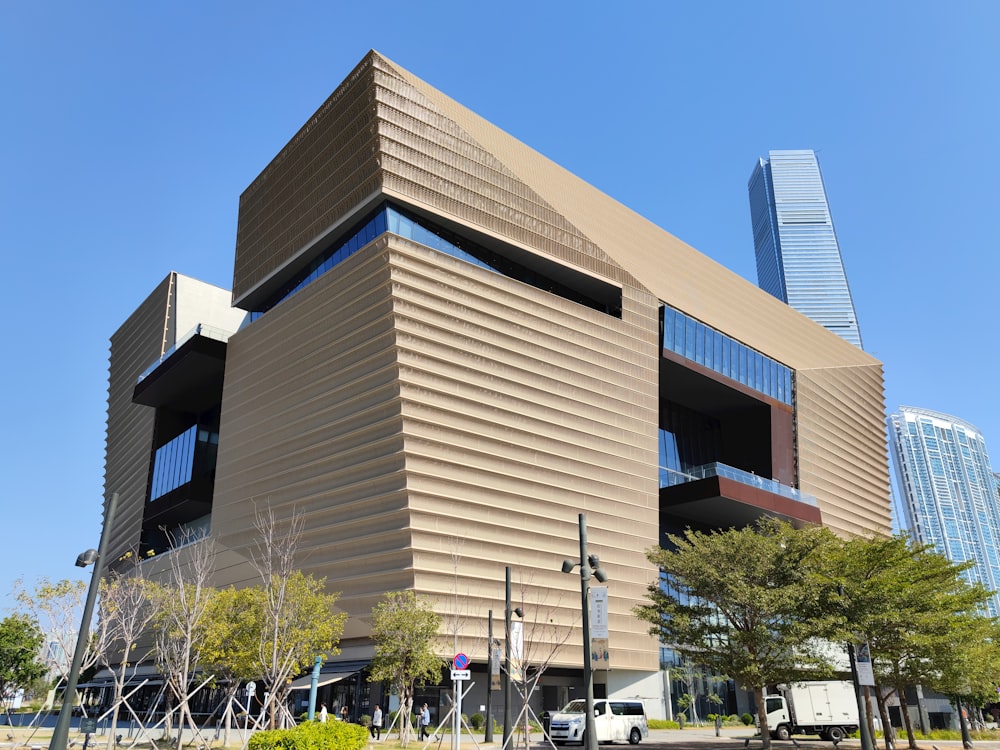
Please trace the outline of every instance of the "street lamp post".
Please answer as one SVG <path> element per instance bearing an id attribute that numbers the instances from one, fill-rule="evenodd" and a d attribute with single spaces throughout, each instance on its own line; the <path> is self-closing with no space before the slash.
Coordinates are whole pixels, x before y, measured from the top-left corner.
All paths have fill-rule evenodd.
<path id="1" fill-rule="evenodd" d="M 86 649 L 93 612 L 105 559 L 110 529 L 112 528 L 118 501 L 118 493 L 113 493 L 106 508 L 99 547 L 97 551 L 90 549 L 79 555 L 75 564 L 79 567 L 94 566 L 69 674 L 60 711 L 50 744 L 49 750 L 66 750 L 73 707 L 73 703 L 83 657 Z"/>
<path id="2" fill-rule="evenodd" d="M 869 727 L 865 702 L 862 696 L 857 665 L 857 656 L 852 638 L 847 644 L 849 660 L 851 666 L 852 680 L 858 709 L 861 750 L 875 750 Z M 839 584 L 838 591 L 843 601 L 845 592 L 843 584 Z"/>
<path id="3" fill-rule="evenodd" d="M 492 705 L 494 653 L 493 620 L 493 609 L 488 610 L 488 630 L 487 663 L 488 679 L 486 695 L 486 718 L 484 742 L 489 743 L 493 743 L 493 730 Z"/>
<path id="4" fill-rule="evenodd" d="M 511 566 L 505 566 L 505 662 L 503 680 L 504 706 L 504 717 L 502 741 L 502 747 L 506 750 L 509 744 L 512 730 L 511 689 L 510 670 L 511 666 L 511 617 L 513 612 L 519 617 L 523 617 L 523 611 L 519 608 L 511 608 Z"/>
<path id="5" fill-rule="evenodd" d="M 567 559 L 563 561 L 561 569 L 563 573 L 570 573 L 579 564 L 581 581 L 581 598 L 583 641 L 583 664 L 586 700 L 584 750 L 598 750 L 598 746 L 594 720 L 594 706 L 593 673 L 591 661 L 589 583 L 592 577 L 603 583 L 607 581 L 607 575 L 600 565 L 600 561 L 597 555 L 589 555 L 587 549 L 586 514 L 580 513 L 579 521 L 580 563 Z"/>

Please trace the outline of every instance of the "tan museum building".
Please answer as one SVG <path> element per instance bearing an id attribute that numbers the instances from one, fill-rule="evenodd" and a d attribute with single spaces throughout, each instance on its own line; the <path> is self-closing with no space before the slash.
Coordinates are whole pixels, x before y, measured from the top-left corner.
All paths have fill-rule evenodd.
<path id="1" fill-rule="evenodd" d="M 121 496 L 110 550 L 115 557 L 134 547 L 167 551 L 167 530 L 200 529 L 212 536 L 218 548 L 217 584 L 251 584 L 257 575 L 248 563 L 256 510 L 269 506 L 279 518 L 302 513 L 306 530 L 300 549 L 301 568 L 326 580 L 349 616 L 340 656 L 324 669 L 363 664 L 371 655 L 367 617 L 384 592 L 409 588 L 431 599 L 444 618 L 442 656 L 456 648 L 472 656 L 474 673 L 485 671 L 489 611 L 503 636 L 504 566 L 512 566 L 515 603 L 525 609 L 524 637 L 558 646 L 544 702 L 561 702 L 580 681 L 580 580 L 559 571 L 563 558 L 579 558 L 578 513 L 586 514 L 589 547 L 608 573 L 609 664 L 596 675 L 598 695 L 644 697 L 652 716 L 662 695 L 658 646 L 631 612 L 656 576 L 644 553 L 671 531 L 744 525 L 763 514 L 827 526 L 842 535 L 889 530 L 889 480 L 883 420 L 883 377 L 881 363 L 592 187 L 374 51 L 369 54 L 241 195 L 231 293 L 171 272 L 111 338 L 105 489 Z"/>

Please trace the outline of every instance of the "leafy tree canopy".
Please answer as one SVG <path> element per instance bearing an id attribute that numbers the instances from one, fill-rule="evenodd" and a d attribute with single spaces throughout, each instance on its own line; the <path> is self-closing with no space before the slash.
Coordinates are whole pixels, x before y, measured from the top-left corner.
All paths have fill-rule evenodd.
<path id="1" fill-rule="evenodd" d="M 0 705 L 17 690 L 29 687 L 33 681 L 44 675 L 45 667 L 39 660 L 39 654 L 44 642 L 44 638 L 35 621 L 27 615 L 13 614 L 0 621 Z"/>
<path id="2" fill-rule="evenodd" d="M 837 542 L 831 531 L 816 527 L 795 530 L 790 524 L 773 519 L 763 519 L 755 527 L 706 533 L 689 529 L 681 536 L 669 535 L 670 548 L 651 548 L 647 558 L 661 569 L 661 579 L 648 587 L 649 604 L 637 606 L 636 615 L 650 623 L 650 633 L 691 661 L 719 674 L 728 674 L 755 692 L 765 745 L 770 746 L 763 702 L 763 689 L 770 684 L 800 680 L 807 674 L 814 677 L 829 671 L 826 651 L 819 638 L 833 629 L 835 621 L 823 606 L 817 575 L 824 548 Z"/>
<path id="3" fill-rule="evenodd" d="M 372 609 L 372 637 L 375 643 L 375 652 L 371 668 L 371 680 L 386 681 L 401 694 L 402 709 L 409 714 L 415 685 L 423 681 L 438 679 L 445 662 L 435 654 L 434 647 L 442 619 L 432 608 L 429 602 L 420 598 L 412 591 L 387 592 L 381 601 Z M 409 739 L 409 722 L 403 722 L 403 744 Z"/>

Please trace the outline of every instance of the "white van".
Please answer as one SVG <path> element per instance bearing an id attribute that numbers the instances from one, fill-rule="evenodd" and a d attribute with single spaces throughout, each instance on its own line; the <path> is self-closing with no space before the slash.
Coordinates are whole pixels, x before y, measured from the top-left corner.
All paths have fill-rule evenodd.
<path id="1" fill-rule="evenodd" d="M 643 703 L 637 700 L 598 699 L 594 701 L 595 713 L 595 726 L 598 743 L 627 741 L 631 744 L 637 744 L 649 734 L 648 725 Z M 550 718 L 550 737 L 554 744 L 563 745 L 569 742 L 584 743 L 586 701 L 581 699 L 572 701 Z"/>

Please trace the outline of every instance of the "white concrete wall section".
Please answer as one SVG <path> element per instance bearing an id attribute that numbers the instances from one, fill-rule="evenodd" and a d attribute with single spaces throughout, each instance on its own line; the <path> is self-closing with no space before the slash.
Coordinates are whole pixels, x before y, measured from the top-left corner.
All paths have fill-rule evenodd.
<path id="1" fill-rule="evenodd" d="M 176 315 L 175 337 L 184 337 L 199 323 L 233 333 L 239 329 L 247 315 L 245 311 L 231 306 L 231 292 L 196 279 L 178 274 L 176 278 L 175 302 L 177 307 L 171 313 Z"/>

